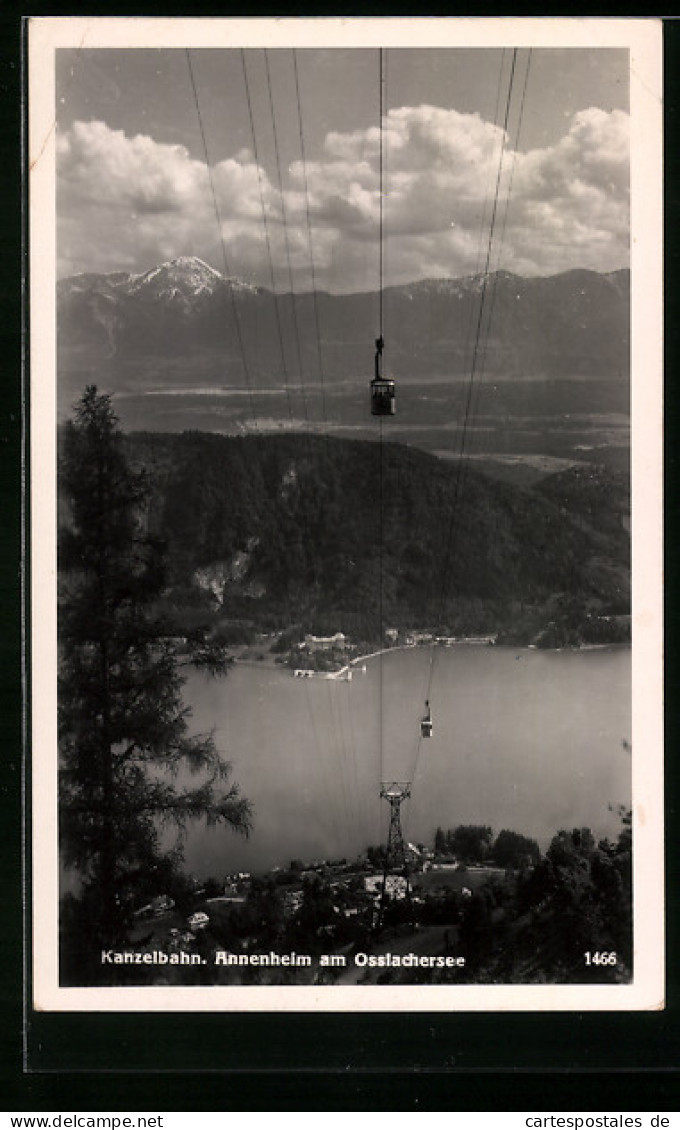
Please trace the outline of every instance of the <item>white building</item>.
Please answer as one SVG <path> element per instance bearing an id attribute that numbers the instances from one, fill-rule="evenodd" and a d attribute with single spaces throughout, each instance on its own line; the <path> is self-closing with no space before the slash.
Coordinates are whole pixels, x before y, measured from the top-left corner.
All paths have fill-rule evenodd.
<path id="1" fill-rule="evenodd" d="M 347 645 L 347 640 L 343 632 L 336 632 L 333 636 L 325 637 L 321 637 L 310 634 L 306 634 L 304 644 L 310 651 L 323 650 L 329 650 L 333 648 L 337 648 L 344 649 Z"/>

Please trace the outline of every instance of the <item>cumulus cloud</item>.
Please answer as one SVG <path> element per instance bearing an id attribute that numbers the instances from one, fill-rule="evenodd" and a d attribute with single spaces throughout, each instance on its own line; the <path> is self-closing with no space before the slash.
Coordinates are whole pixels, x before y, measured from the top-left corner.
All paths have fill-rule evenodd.
<path id="1" fill-rule="evenodd" d="M 245 148 L 215 165 L 210 172 L 182 146 L 162 144 L 143 134 L 130 137 L 97 122 L 77 122 L 57 140 L 60 271 L 67 274 L 79 270 L 143 270 L 164 258 L 196 253 L 224 270 L 223 239 L 229 271 L 264 285 L 286 286 L 289 264 L 297 290 L 311 286 L 309 223 L 316 284 L 335 291 L 377 288 L 380 133 L 376 128 L 329 134 L 316 159 L 295 162 L 286 170 L 282 197 L 277 183 Z M 586 109 L 574 115 L 563 137 L 549 148 L 515 152 L 501 129 L 475 115 L 424 105 L 390 110 L 383 129 L 383 206 L 385 282 L 389 284 L 425 277 L 456 276 L 482 269 L 486 255 L 494 194 L 501 169 L 492 264 L 523 274 L 550 274 L 577 266 L 609 271 L 628 264 L 629 120 L 623 112 Z"/>
<path id="2" fill-rule="evenodd" d="M 161 259 L 186 254 L 200 254 L 222 268 L 221 234 L 228 250 L 233 241 L 239 251 L 238 268 L 252 271 L 262 256 L 262 208 L 277 215 L 280 208 L 278 195 L 246 149 L 214 166 L 209 177 L 205 164 L 192 157 L 184 146 L 162 144 L 143 134 L 129 137 L 101 122 L 77 122 L 57 142 L 59 241 L 60 271 L 68 273 L 74 270 L 146 269 Z"/>

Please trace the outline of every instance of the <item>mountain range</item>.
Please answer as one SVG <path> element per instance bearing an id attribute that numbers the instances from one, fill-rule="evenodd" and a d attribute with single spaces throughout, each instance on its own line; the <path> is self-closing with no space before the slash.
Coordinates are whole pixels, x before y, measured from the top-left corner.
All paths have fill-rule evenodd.
<path id="1" fill-rule="evenodd" d="M 87 364 L 103 363 L 114 371 L 152 357 L 193 359 L 205 352 L 218 357 L 221 381 L 226 386 L 265 379 L 274 383 L 324 377 L 332 380 L 372 369 L 374 340 L 379 322 L 379 293 L 331 294 L 326 292 L 277 294 L 224 275 L 196 257 L 180 257 L 142 273 L 80 274 L 57 282 L 57 313 L 60 370 L 67 374 Z M 401 376 L 465 375 L 473 365 L 500 378 L 539 376 L 547 378 L 584 377 L 629 378 L 629 271 L 601 272 L 574 270 L 549 277 L 526 278 L 503 271 L 452 279 L 426 279 L 385 289 L 382 296 L 385 374 Z"/>

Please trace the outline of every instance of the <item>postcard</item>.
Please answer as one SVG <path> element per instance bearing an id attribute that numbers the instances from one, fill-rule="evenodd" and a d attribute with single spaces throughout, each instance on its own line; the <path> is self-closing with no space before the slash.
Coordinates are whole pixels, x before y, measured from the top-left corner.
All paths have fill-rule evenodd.
<path id="1" fill-rule="evenodd" d="M 31 1003 L 40 1011 L 543 1011 L 664 1008 L 662 648 L 662 210 L 661 23 L 656 20 L 433 18 L 199 19 L 41 17 L 28 20 L 30 598 Z"/>

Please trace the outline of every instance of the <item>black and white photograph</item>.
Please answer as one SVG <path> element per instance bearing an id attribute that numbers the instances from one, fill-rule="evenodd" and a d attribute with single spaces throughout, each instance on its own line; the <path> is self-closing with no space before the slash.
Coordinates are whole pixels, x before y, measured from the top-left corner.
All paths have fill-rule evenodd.
<path id="1" fill-rule="evenodd" d="M 660 28 L 655 20 L 296 19 L 275 21 L 36 18 L 29 26 L 32 790 L 33 979 L 35 1006 L 45 1010 L 662 1009 L 664 992 L 661 652 L 661 207 Z"/>

